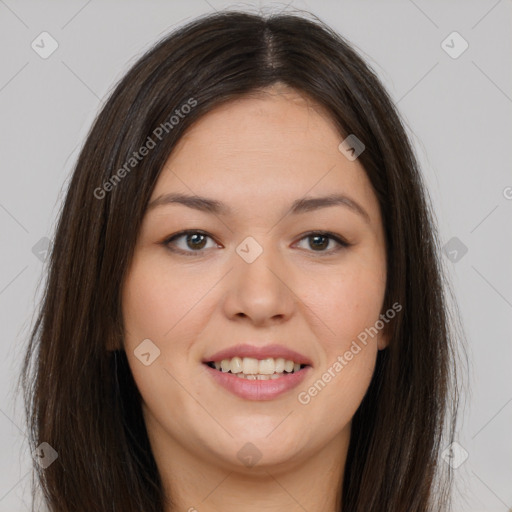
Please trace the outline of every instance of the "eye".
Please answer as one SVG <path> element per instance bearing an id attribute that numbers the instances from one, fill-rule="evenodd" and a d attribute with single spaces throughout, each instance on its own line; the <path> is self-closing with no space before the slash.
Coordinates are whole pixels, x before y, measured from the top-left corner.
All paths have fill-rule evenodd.
<path id="1" fill-rule="evenodd" d="M 220 247 L 211 236 L 204 232 L 199 230 L 184 230 L 169 237 L 162 242 L 169 250 L 189 256 L 201 255 L 202 249 L 207 248 L 207 240 L 210 239 L 213 243 L 209 248 Z M 309 232 L 299 240 L 309 240 L 309 248 L 316 252 L 331 254 L 352 245 L 333 233 L 323 231 Z M 325 250 L 332 241 L 334 246 L 329 250 Z M 177 241 L 182 241 L 181 246 Z"/>
<path id="2" fill-rule="evenodd" d="M 350 244 L 337 235 L 333 233 L 321 231 L 307 233 L 300 241 L 307 240 L 309 241 L 308 245 L 314 252 L 331 253 L 336 252 L 342 249 L 350 246 Z M 330 242 L 334 242 L 334 248 L 329 250 L 325 250 L 329 245 Z"/>
<path id="3" fill-rule="evenodd" d="M 194 256 L 194 253 L 200 253 L 202 249 L 206 247 L 207 243 L 207 239 L 213 240 L 210 236 L 203 232 L 198 230 L 186 230 L 173 235 L 162 243 L 172 251 L 181 253 L 190 256 Z M 183 242 L 180 247 L 177 241 L 183 238 Z M 213 247 L 218 246 L 214 241 Z"/>

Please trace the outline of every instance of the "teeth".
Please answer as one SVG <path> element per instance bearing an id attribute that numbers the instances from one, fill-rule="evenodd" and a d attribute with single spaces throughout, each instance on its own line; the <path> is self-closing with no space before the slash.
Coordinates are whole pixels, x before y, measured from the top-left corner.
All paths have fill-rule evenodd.
<path id="1" fill-rule="evenodd" d="M 226 359 L 212 363 L 216 369 L 225 373 L 230 372 L 241 378 L 246 378 L 250 380 L 266 380 L 279 378 L 284 372 L 289 373 L 300 371 L 301 365 L 291 360 L 286 360 L 283 358 L 268 358 L 261 360 L 255 358 L 247 357 L 242 358 L 238 357 L 234 357 L 231 359 Z"/>
<path id="2" fill-rule="evenodd" d="M 259 373 L 259 364 L 258 360 L 254 358 L 244 357 L 242 363 L 242 371 L 247 375 L 255 375 Z"/>
<path id="3" fill-rule="evenodd" d="M 283 373 L 275 373 L 271 375 L 264 375 L 260 374 L 256 375 L 247 375 L 243 373 L 234 374 L 236 375 L 236 377 L 247 380 L 274 380 L 279 378 L 283 376 L 285 374 Z"/>
<path id="4" fill-rule="evenodd" d="M 259 363 L 259 374 L 268 375 L 270 375 L 274 373 L 275 369 L 275 363 L 273 358 L 266 358 L 268 359 L 260 360 Z"/>
<path id="5" fill-rule="evenodd" d="M 231 373 L 237 374 L 243 372 L 242 359 L 238 357 L 233 357 L 230 364 L 230 369 Z"/>

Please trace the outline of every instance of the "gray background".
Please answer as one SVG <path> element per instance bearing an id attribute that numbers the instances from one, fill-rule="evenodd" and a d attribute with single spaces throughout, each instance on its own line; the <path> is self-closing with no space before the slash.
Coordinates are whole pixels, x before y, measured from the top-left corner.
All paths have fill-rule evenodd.
<path id="1" fill-rule="evenodd" d="M 449 269 L 467 335 L 470 360 L 465 406 L 457 440 L 470 456 L 457 470 L 456 511 L 505 512 L 512 508 L 512 383 L 511 376 L 512 250 L 512 180 L 510 147 L 512 139 L 511 0 L 428 2 L 424 0 L 386 2 L 368 1 L 296 1 L 290 7 L 312 11 L 349 39 L 362 52 L 389 90 L 410 129 L 437 214 L 443 245 L 456 236 L 460 248 L 443 257 Z M 35 307 L 40 297 L 44 251 L 33 250 L 44 236 L 51 239 L 64 185 L 68 179 L 80 147 L 106 93 L 143 51 L 173 28 L 205 12 L 230 6 L 266 11 L 285 8 L 285 3 L 255 2 L 230 3 L 219 0 L 159 1 L 28 1 L 0 0 L 0 131 L 1 156 L 0 199 L 0 309 L 3 355 L 0 359 L 0 512 L 29 510 L 30 456 L 25 440 L 22 406 L 14 388 Z M 447 54 L 440 44 L 455 30 L 469 43 L 469 48 L 455 60 Z M 30 45 L 45 30 L 59 43 L 56 51 L 44 60 Z M 460 243 L 469 249 L 461 258 Z M 447 42 L 459 50 L 459 41 Z"/>

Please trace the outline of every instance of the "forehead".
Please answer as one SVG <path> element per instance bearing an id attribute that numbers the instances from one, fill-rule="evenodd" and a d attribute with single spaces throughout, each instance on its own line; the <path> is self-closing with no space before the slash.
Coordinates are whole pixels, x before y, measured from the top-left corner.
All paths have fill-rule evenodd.
<path id="1" fill-rule="evenodd" d="M 367 210 L 378 208 L 372 189 L 363 167 L 357 160 L 351 162 L 337 149 L 343 138 L 332 120 L 322 107 L 303 95 L 285 87 L 276 86 L 261 93 L 230 101 L 219 106 L 199 119 L 181 138 L 171 154 L 157 183 L 152 198 L 171 192 L 192 193 L 217 198 L 232 205 L 237 210 L 263 205 L 290 203 L 299 197 L 340 193 L 350 194 L 359 202 L 365 203 Z"/>
<path id="2" fill-rule="evenodd" d="M 179 158 L 179 154 L 185 150 L 188 158 L 204 158 L 206 154 L 214 153 L 217 158 L 234 158 L 238 153 L 242 156 L 254 152 L 264 159 L 266 153 L 294 153 L 303 155 L 319 153 L 333 147 L 337 149 L 341 136 L 325 110 L 306 96 L 287 87 L 276 85 L 263 91 L 257 91 L 238 99 L 232 100 L 219 106 L 204 116 L 189 129 L 179 142 L 173 153 L 175 159 Z"/>

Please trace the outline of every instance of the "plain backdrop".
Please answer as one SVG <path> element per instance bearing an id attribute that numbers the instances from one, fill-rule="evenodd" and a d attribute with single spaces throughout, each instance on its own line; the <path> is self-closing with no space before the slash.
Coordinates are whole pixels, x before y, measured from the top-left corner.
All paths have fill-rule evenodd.
<path id="1" fill-rule="evenodd" d="M 28 512 L 31 457 L 26 442 L 22 403 L 15 386 L 31 322 L 40 297 L 46 245 L 51 238 L 65 186 L 85 137 L 105 95 L 142 53 L 172 29 L 204 13 L 228 7 L 268 11 L 302 9 L 311 11 L 350 40 L 376 71 L 396 103 L 411 134 L 434 205 L 445 250 L 443 257 L 449 271 L 466 333 L 470 361 L 462 420 L 457 437 L 468 458 L 457 469 L 456 512 L 506 512 L 512 508 L 512 381 L 511 377 L 512 349 L 512 229 L 512 69 L 512 0 L 450 1 L 295 1 L 290 3 L 252 2 L 231 3 L 220 0 L 156 1 L 30 1 L 0 0 L 0 143 L 1 147 L 0 176 L 0 305 L 2 357 L 0 363 L 0 512 Z"/>

